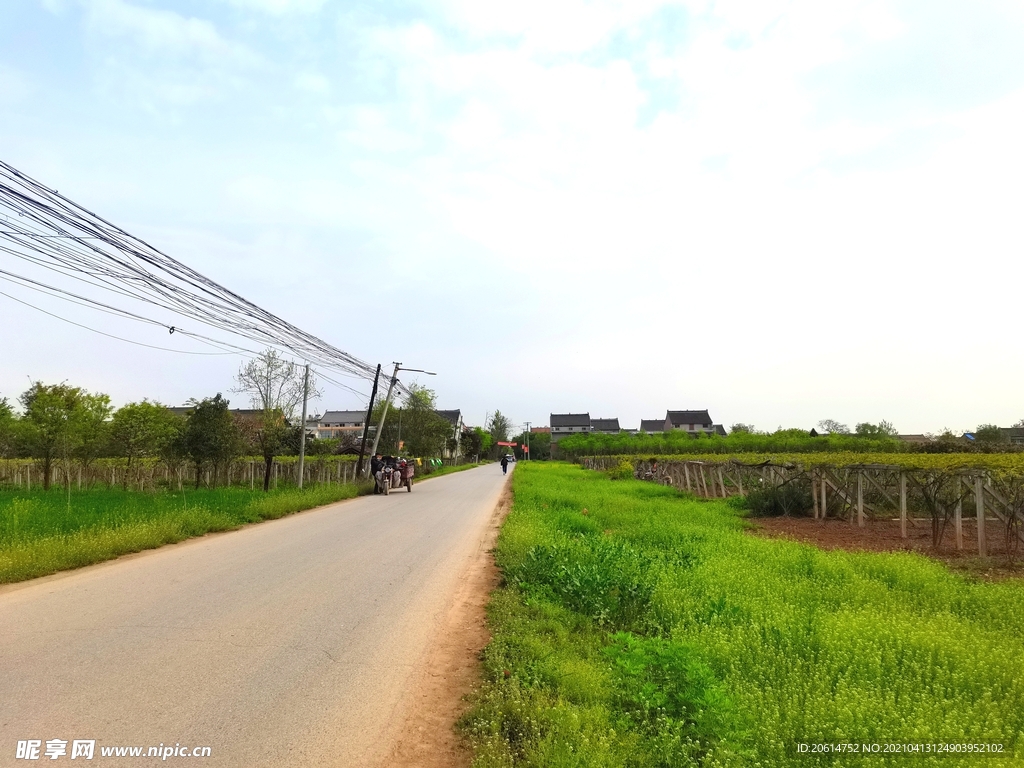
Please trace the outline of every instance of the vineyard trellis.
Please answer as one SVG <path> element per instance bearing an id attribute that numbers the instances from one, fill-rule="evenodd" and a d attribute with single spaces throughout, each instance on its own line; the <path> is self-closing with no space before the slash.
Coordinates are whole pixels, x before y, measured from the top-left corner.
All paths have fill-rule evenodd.
<path id="1" fill-rule="evenodd" d="M 898 515 L 902 538 L 908 538 L 908 526 L 919 525 L 913 513 L 926 513 L 923 519 L 931 524 L 933 545 L 937 547 L 952 522 L 956 548 L 964 550 L 964 519 L 975 519 L 978 555 L 986 556 L 989 549 L 989 524 L 1002 525 L 1007 555 L 1014 558 L 1024 540 L 1024 473 L 993 470 L 977 467 L 945 467 L 927 468 L 881 463 L 856 463 L 840 464 L 764 461 L 749 463 L 733 458 L 725 460 L 630 459 L 637 477 L 671 485 L 704 498 L 725 498 L 759 489 L 792 486 L 808 491 L 814 520 L 843 519 L 863 528 L 867 519 Z M 578 461 L 585 469 L 614 470 L 627 458 L 613 456 L 582 457 Z M 805 512 L 794 509 L 785 512 Z"/>
<path id="2" fill-rule="evenodd" d="M 129 465 L 124 459 L 102 459 L 91 462 L 57 462 L 54 467 L 53 485 L 83 490 L 100 485 L 142 491 L 165 487 L 179 490 L 196 484 L 196 467 L 189 463 L 158 460 L 146 460 Z M 199 485 L 206 487 L 220 485 L 249 487 L 252 491 L 262 486 L 263 459 L 246 457 L 226 462 L 217 467 L 204 467 L 200 472 Z M 315 456 L 308 457 L 303 469 L 304 484 L 334 484 L 355 482 L 355 457 Z M 35 459 L 0 460 L 0 486 L 25 490 L 42 487 L 42 470 Z M 272 471 L 272 488 L 283 482 L 297 484 L 299 467 L 297 457 L 282 457 L 274 460 Z"/>

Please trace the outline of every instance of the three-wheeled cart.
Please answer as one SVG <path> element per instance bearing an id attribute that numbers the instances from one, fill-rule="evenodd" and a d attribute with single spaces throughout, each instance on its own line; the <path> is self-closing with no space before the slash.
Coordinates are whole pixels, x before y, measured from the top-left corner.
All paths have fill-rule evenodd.
<path id="1" fill-rule="evenodd" d="M 412 479 L 414 475 L 414 464 L 410 461 L 400 468 L 400 484 L 405 486 L 410 493 L 412 489 Z"/>

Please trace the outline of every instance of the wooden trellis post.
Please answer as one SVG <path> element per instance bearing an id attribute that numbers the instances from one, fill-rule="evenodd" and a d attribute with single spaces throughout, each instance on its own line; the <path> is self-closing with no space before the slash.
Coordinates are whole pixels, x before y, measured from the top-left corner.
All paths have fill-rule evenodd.
<path id="1" fill-rule="evenodd" d="M 727 497 L 722 467 L 720 465 L 717 469 L 718 478 L 721 491 L 721 495 L 723 499 Z"/>
<path id="2" fill-rule="evenodd" d="M 962 513 L 962 499 L 958 496 L 955 508 L 954 517 L 955 530 L 956 548 L 958 550 L 963 550 Z M 962 493 L 962 492 L 958 486 L 958 491 Z"/>
<path id="3" fill-rule="evenodd" d="M 900 512 L 901 538 L 907 538 L 907 478 L 905 473 L 901 471 L 899 476 L 900 484 Z"/>
<path id="4" fill-rule="evenodd" d="M 985 532 L 984 486 L 980 475 L 975 477 L 975 497 L 977 520 L 978 554 L 982 557 L 986 557 L 987 551 Z"/>
<path id="5" fill-rule="evenodd" d="M 824 521 L 827 517 L 827 483 L 825 473 L 822 473 L 820 482 L 821 486 L 820 490 L 821 496 L 821 519 Z"/>
<path id="6" fill-rule="evenodd" d="M 858 470 L 857 477 L 857 518 L 859 527 L 865 527 L 864 508 L 864 495 L 863 491 L 864 481 L 864 475 L 863 470 Z"/>
<path id="7" fill-rule="evenodd" d="M 684 462 L 683 466 L 685 477 L 685 481 L 687 491 L 692 491 L 690 475 L 688 462 Z"/>

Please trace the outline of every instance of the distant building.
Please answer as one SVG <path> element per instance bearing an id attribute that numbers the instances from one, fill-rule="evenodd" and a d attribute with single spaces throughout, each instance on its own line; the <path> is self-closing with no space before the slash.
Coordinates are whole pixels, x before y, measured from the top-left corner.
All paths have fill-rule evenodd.
<path id="1" fill-rule="evenodd" d="M 460 409 L 453 410 L 440 410 L 434 411 L 440 416 L 450 423 L 452 430 L 451 439 L 455 440 L 453 452 L 447 443 L 444 447 L 443 454 L 444 458 L 453 458 L 458 456 L 464 424 Z"/>
<path id="2" fill-rule="evenodd" d="M 925 434 L 901 434 L 896 437 L 902 441 L 913 444 L 925 444 L 935 441 L 932 436 Z"/>
<path id="3" fill-rule="evenodd" d="M 321 439 L 330 439 L 339 438 L 347 434 L 360 437 L 364 430 L 366 411 L 327 411 L 318 420 L 315 426 L 315 435 Z"/>
<path id="4" fill-rule="evenodd" d="M 530 432 L 533 433 L 551 433 L 551 427 L 531 427 Z"/>
<path id="5" fill-rule="evenodd" d="M 590 430 L 592 433 L 611 434 L 617 434 L 621 432 L 618 418 L 607 418 L 603 419 L 595 418 L 591 420 L 591 426 Z"/>
<path id="6" fill-rule="evenodd" d="M 1024 444 L 1024 428 L 1020 427 L 1013 427 L 1009 428 L 1001 428 L 1001 431 L 1009 442 L 1012 444 Z"/>
<path id="7" fill-rule="evenodd" d="M 591 432 L 591 419 L 589 413 L 575 414 L 550 414 L 551 443 L 553 451 L 560 439 L 577 434 L 585 434 Z"/>
<path id="8" fill-rule="evenodd" d="M 641 420 L 639 432 L 644 433 L 660 433 L 665 431 L 666 427 L 666 419 L 654 419 L 652 420 Z"/>
<path id="9" fill-rule="evenodd" d="M 716 431 L 712 420 L 707 410 L 689 410 L 675 411 L 669 410 L 666 415 L 664 431 L 677 430 L 683 430 L 693 434 L 701 432 L 712 433 Z"/>

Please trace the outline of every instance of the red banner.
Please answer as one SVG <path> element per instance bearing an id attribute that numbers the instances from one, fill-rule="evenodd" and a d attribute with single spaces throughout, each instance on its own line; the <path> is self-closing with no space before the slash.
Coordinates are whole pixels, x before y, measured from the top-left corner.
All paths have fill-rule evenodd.
<path id="1" fill-rule="evenodd" d="M 518 443 L 514 442 L 508 442 L 498 441 L 496 445 L 503 446 L 516 447 Z"/>

